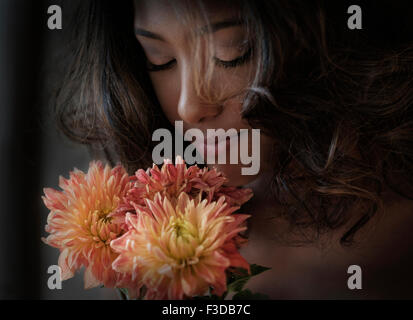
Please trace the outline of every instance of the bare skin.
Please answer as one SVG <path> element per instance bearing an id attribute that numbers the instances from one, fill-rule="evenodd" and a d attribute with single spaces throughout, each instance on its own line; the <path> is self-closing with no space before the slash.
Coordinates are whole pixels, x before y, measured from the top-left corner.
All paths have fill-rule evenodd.
<path id="1" fill-rule="evenodd" d="M 142 46 L 149 62 L 152 66 L 149 70 L 149 74 L 159 101 L 166 116 L 172 124 L 176 121 L 183 121 L 184 131 L 194 128 L 201 130 L 205 136 L 208 129 L 221 129 L 227 130 L 234 127 L 239 133 L 239 129 L 253 129 L 241 116 L 242 96 L 237 95 L 248 85 L 254 65 L 251 59 L 235 67 L 223 67 L 222 62 L 226 63 L 242 57 L 245 53 L 245 31 L 241 25 L 226 23 L 236 20 L 237 16 L 233 11 L 220 8 L 211 7 L 209 11 L 211 15 L 211 24 L 226 22 L 224 27 L 217 28 L 210 34 L 200 36 L 201 40 L 208 42 L 211 34 L 215 49 L 214 55 L 205 57 L 207 63 L 217 58 L 222 63 L 215 63 L 214 73 L 211 83 L 213 93 L 231 97 L 220 103 L 210 103 L 199 97 L 196 91 L 193 71 L 195 64 L 188 30 L 174 14 L 174 10 L 167 1 L 136 1 L 135 27 L 137 39 Z M 229 178 L 231 185 L 244 185 L 256 179 L 259 175 L 241 175 L 242 164 L 227 164 L 214 165 Z M 261 166 L 259 174 L 263 174 L 268 163 L 267 158 L 270 153 L 271 139 L 261 134 Z M 206 24 L 200 20 L 195 30 L 201 30 Z M 157 40 L 149 36 L 147 31 L 156 35 Z M 158 70 L 153 72 L 153 66 Z"/>
<path id="2" fill-rule="evenodd" d="M 274 212 L 281 209 L 265 196 L 265 191 L 260 189 L 258 183 L 252 186 L 256 191 L 256 196 L 250 205 L 254 212 L 250 222 L 249 244 L 241 249 L 241 254 L 250 262 L 272 268 L 252 279 L 247 286 L 250 290 L 266 294 L 273 299 L 394 299 L 412 298 L 411 286 L 413 279 L 411 272 L 413 264 L 413 238 L 411 232 L 413 221 L 413 201 L 403 198 L 388 190 L 384 198 L 384 209 L 377 214 L 357 235 L 355 244 L 351 247 L 342 247 L 338 241 L 355 219 L 335 232 L 321 237 L 319 242 L 306 246 L 296 247 L 285 245 L 274 237 L 275 231 L 282 233 L 288 232 L 286 223 L 280 220 L 273 219 Z M 349 265 L 359 265 L 362 270 L 362 290 L 349 290 L 346 282 L 350 276 L 347 272 Z"/>
<path id="3" fill-rule="evenodd" d="M 241 165 L 222 165 L 216 166 L 229 177 L 232 185 L 252 187 L 255 195 L 252 201 L 244 208 L 244 212 L 251 213 L 250 223 L 249 244 L 240 251 L 249 262 L 271 267 L 271 269 L 251 280 L 248 286 L 251 290 L 266 294 L 275 299 L 305 299 L 312 298 L 329 299 L 352 298 L 356 299 L 393 298 L 413 297 L 410 286 L 413 282 L 411 257 L 413 240 L 410 229 L 413 224 L 413 202 L 402 198 L 388 190 L 384 200 L 384 211 L 377 214 L 359 234 L 360 241 L 356 247 L 344 248 L 339 245 L 339 238 L 354 220 L 347 225 L 331 234 L 321 237 L 320 242 L 304 247 L 290 247 L 273 238 L 275 231 L 282 233 L 288 232 L 285 222 L 272 219 L 275 211 L 280 210 L 268 194 L 268 181 L 269 173 L 268 158 L 271 151 L 271 138 L 262 136 L 261 141 L 261 170 L 257 176 L 241 176 L 240 171 Z M 208 129 L 252 129 L 240 116 L 241 99 L 237 98 L 228 99 L 225 103 L 213 105 L 207 103 L 198 97 L 194 86 L 192 49 L 188 42 L 187 31 L 177 18 L 167 1 L 142 0 L 135 2 L 135 28 L 156 34 L 159 38 L 148 37 L 148 32 L 138 32 L 136 37 L 142 46 L 149 62 L 158 68 L 166 65 L 169 67 L 156 71 L 149 71 L 150 77 L 163 111 L 172 124 L 177 120 L 183 120 L 184 129 L 197 128 L 204 132 Z M 224 68 L 217 66 L 213 81 L 213 88 L 220 91 L 225 83 L 228 96 L 247 87 L 253 66 L 252 60 L 234 68 Z M 239 44 L 243 41 L 243 29 L 239 26 L 230 26 L 214 32 L 213 37 L 216 47 L 215 58 L 224 61 L 231 61 L 243 54 Z M 347 270 L 350 265 L 360 265 L 363 273 L 363 290 L 349 290 L 347 286 Z M 212 6 L 208 9 L 212 23 L 231 20 L 236 14 L 230 10 Z"/>

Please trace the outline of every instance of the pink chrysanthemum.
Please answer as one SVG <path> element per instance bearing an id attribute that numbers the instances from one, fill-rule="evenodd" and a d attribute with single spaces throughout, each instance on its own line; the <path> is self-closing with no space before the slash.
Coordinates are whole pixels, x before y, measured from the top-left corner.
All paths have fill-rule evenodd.
<path id="1" fill-rule="evenodd" d="M 137 214 L 126 213 L 126 221 L 129 231 L 119 238 L 111 242 L 111 247 L 121 255 L 113 262 L 113 268 L 119 272 L 127 272 L 131 270 L 136 292 L 143 286 L 147 289 L 145 299 L 181 299 L 205 294 L 211 286 L 215 294 L 222 295 L 226 290 L 226 270 L 230 267 L 239 267 L 249 270 L 249 265 L 237 250 L 236 239 L 239 232 L 246 229 L 242 224 L 249 215 L 239 214 L 232 214 L 239 207 L 231 207 L 225 201 L 225 197 L 221 197 L 217 202 L 213 201 L 192 199 L 183 191 L 177 198 L 174 205 L 164 194 L 157 193 L 153 200 L 144 199 L 147 210 L 142 210 L 136 206 Z"/>
<path id="2" fill-rule="evenodd" d="M 161 169 L 155 165 L 146 172 L 141 169 L 136 172 L 134 184 L 125 197 L 119 207 L 116 214 L 111 215 L 121 221 L 125 219 L 126 212 L 135 212 L 135 207 L 144 207 L 146 198 L 153 200 L 157 192 L 166 197 L 173 203 L 183 191 L 193 198 L 197 198 L 200 193 L 209 202 L 216 201 L 223 195 L 226 203 L 231 206 L 240 206 L 249 200 L 253 195 L 251 190 L 246 188 L 242 189 L 234 187 L 225 187 L 224 185 L 227 181 L 226 177 L 215 169 L 201 168 L 194 166 L 187 167 L 183 159 L 178 155 L 175 166 L 170 160 L 165 160 Z"/>
<path id="3" fill-rule="evenodd" d="M 91 288 L 102 284 L 107 287 L 122 285 L 127 276 L 115 272 L 111 266 L 113 261 L 117 258 L 118 254 L 113 251 L 110 246 L 111 241 L 123 234 L 123 229 L 109 216 L 117 207 L 121 198 L 125 196 L 127 191 L 131 186 L 130 178 L 124 169 L 120 166 L 111 169 L 108 165 L 104 166 L 101 162 L 92 162 L 87 173 L 76 169 L 70 173 L 70 179 L 60 178 L 59 185 L 63 192 L 52 189 L 44 189 L 45 196 L 43 200 L 50 212 L 45 230 L 51 235 L 42 239 L 46 244 L 61 249 L 58 263 L 62 271 L 62 281 L 73 277 L 75 271 L 82 267 L 86 267 L 84 276 L 85 288 Z"/>

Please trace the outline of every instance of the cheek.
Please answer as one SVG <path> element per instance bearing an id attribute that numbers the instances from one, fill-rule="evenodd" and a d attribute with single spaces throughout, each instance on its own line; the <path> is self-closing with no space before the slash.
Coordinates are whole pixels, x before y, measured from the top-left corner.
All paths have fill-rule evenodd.
<path id="1" fill-rule="evenodd" d="M 249 87 L 253 78 L 253 71 L 251 62 L 246 64 L 235 68 L 225 68 L 217 66 L 214 69 L 214 73 L 212 79 L 212 87 L 214 91 L 219 92 L 224 96 L 232 96 L 238 94 L 245 93 L 245 89 Z"/>
<path id="2" fill-rule="evenodd" d="M 168 120 L 172 122 L 179 119 L 179 116 L 177 112 L 177 106 L 179 102 L 179 79 L 171 74 L 166 73 L 162 72 L 152 72 L 150 75 L 151 81 L 155 91 L 157 97 L 163 111 Z"/>
<path id="3" fill-rule="evenodd" d="M 237 119 L 241 119 L 242 106 L 243 104 L 244 95 L 242 93 L 242 95 L 235 97 L 224 102 L 224 109 L 226 114 L 229 118 L 230 119 L 232 118 Z"/>

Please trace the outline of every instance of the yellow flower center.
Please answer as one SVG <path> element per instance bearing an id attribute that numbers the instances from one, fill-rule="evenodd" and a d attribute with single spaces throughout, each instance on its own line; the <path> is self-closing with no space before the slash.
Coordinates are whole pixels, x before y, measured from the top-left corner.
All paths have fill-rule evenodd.
<path id="1" fill-rule="evenodd" d="M 118 235 L 119 235 L 121 231 L 119 226 L 112 223 L 112 217 L 108 217 L 108 214 L 114 210 L 112 209 L 105 208 L 97 210 L 91 211 L 89 214 L 89 221 L 84 221 L 89 227 L 89 231 L 93 241 L 100 245 L 110 246 L 110 241 L 114 239 Z"/>
<path id="2" fill-rule="evenodd" d="M 195 237 L 196 235 L 193 231 L 193 227 L 188 221 L 181 218 L 177 218 L 171 222 L 171 226 L 173 229 L 177 238 L 180 237 L 185 240 L 187 241 L 191 238 Z"/>
<path id="3" fill-rule="evenodd" d="M 174 217 L 170 217 L 170 218 L 166 231 L 163 236 L 166 238 L 169 243 L 168 248 L 168 254 L 173 260 L 174 258 L 176 264 L 174 264 L 176 268 L 182 268 L 192 264 L 197 263 L 198 259 L 195 255 L 195 251 L 198 246 L 199 242 L 199 237 L 197 228 L 188 220 L 182 216 Z"/>
<path id="4" fill-rule="evenodd" d="M 114 210 L 110 209 L 104 209 L 97 212 L 100 221 L 101 219 L 102 223 L 111 223 L 112 219 L 112 217 L 108 217 L 108 213 L 109 214 Z"/>

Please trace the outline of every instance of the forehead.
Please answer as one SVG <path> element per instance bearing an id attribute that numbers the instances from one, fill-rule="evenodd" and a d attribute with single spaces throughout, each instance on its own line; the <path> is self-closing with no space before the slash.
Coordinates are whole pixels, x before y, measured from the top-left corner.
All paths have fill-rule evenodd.
<path id="1" fill-rule="evenodd" d="M 186 18 L 190 18 L 192 22 L 200 26 L 205 25 L 205 18 L 212 22 L 238 17 L 238 11 L 236 7 L 231 1 L 225 0 L 220 1 L 210 0 L 206 1 L 184 0 L 134 0 L 135 14 L 135 26 L 150 28 L 154 30 L 161 30 L 165 29 L 173 31 L 174 27 L 183 26 Z"/>

